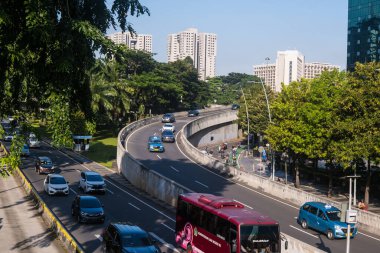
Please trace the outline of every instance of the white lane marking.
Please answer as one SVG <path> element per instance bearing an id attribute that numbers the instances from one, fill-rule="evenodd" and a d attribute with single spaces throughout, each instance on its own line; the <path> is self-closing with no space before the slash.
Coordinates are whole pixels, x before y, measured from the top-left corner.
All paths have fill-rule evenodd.
<path id="1" fill-rule="evenodd" d="M 150 208 L 155 211 L 162 215 L 168 219 L 174 222 L 175 222 L 175 220 L 165 214 L 147 203 L 135 196 L 121 188 L 108 180 L 104 180 L 108 183 L 112 185 L 116 188 L 133 198 Z M 69 156 L 61 151 L 58 152 L 60 152 L 67 157 L 75 162 L 75 163 L 80 165 L 89 171 L 92 171 L 84 165 L 79 163 L 74 159 Z M 192 192 L 194 192 L 193 190 Z"/>
<path id="2" fill-rule="evenodd" d="M 366 234 L 361 232 L 358 232 L 358 234 L 360 234 L 375 240 L 380 241 L 380 239 L 377 238 Z"/>
<path id="3" fill-rule="evenodd" d="M 288 226 L 293 227 L 291 228 L 295 229 L 306 234 L 311 236 L 315 238 L 318 238 L 318 236 L 316 236 L 301 229 L 295 227 L 291 225 Z"/>
<path id="4" fill-rule="evenodd" d="M 108 189 L 105 189 L 112 194 L 114 194 L 114 192 Z"/>
<path id="5" fill-rule="evenodd" d="M 136 209 L 140 211 L 141 211 L 141 209 L 131 203 L 127 203 Z"/>
<path id="6" fill-rule="evenodd" d="M 179 170 L 178 170 L 172 166 L 170 166 L 170 168 L 177 172 L 179 172 Z"/>
<path id="7" fill-rule="evenodd" d="M 164 226 L 165 226 L 165 227 L 174 232 L 176 231 L 167 225 L 163 223 L 160 224 Z"/>
<path id="8" fill-rule="evenodd" d="M 93 235 L 102 242 L 103 241 L 103 237 L 101 235 L 97 234 Z"/>
<path id="9" fill-rule="evenodd" d="M 107 180 L 105 180 L 109 183 L 120 190 L 121 191 L 145 205 L 155 211 L 162 215 L 168 219 L 174 222 L 175 222 L 175 219 L 173 219 L 157 209 L 145 202 L 137 197 L 126 191 L 118 186 Z"/>
<path id="10" fill-rule="evenodd" d="M 77 194 L 77 192 L 70 188 L 69 188 L 76 196 Z"/>
<path id="11" fill-rule="evenodd" d="M 176 142 L 176 145 L 178 149 L 182 154 L 186 158 L 197 166 L 212 174 L 221 178 L 225 180 L 240 186 L 248 190 L 256 193 L 260 195 L 270 199 L 288 206 L 298 210 L 300 208 L 297 206 L 295 206 L 284 202 L 274 198 L 262 193 L 252 189 L 237 182 L 230 179 L 226 179 L 226 178 L 222 176 L 217 174 L 218 173 L 213 172 L 199 164 L 186 155 L 180 148 L 178 144 L 178 142 Z M 179 133 L 179 132 L 178 132 L 176 136 L 177 139 Z M 184 126 L 183 128 L 180 131 L 183 131 Z M 242 203 L 245 205 L 243 202 Z"/>
<path id="12" fill-rule="evenodd" d="M 163 159 L 158 155 L 156 156 L 160 159 Z"/>
<path id="13" fill-rule="evenodd" d="M 78 172 L 80 173 L 82 172 L 78 169 L 74 169 Z"/>
<path id="14" fill-rule="evenodd" d="M 162 239 L 152 232 L 149 232 L 150 235 L 166 247 L 170 249 L 175 252 L 179 253 L 179 251 L 172 245 L 167 243 Z"/>
<path id="15" fill-rule="evenodd" d="M 201 185 L 206 188 L 210 188 L 208 186 L 196 180 L 195 182 Z"/>

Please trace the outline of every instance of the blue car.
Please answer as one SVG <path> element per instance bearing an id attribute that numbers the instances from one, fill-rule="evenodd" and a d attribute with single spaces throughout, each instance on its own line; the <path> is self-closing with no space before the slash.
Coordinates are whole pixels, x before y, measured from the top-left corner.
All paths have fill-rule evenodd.
<path id="1" fill-rule="evenodd" d="M 326 234 L 327 238 L 331 240 L 338 238 L 346 238 L 347 234 L 348 224 L 340 221 L 341 217 L 341 211 L 337 208 L 331 205 L 325 203 L 319 202 L 307 202 L 301 206 L 297 220 L 305 230 L 309 227 L 322 233 Z M 350 224 L 350 232 L 349 234 L 351 238 L 354 238 L 358 231 L 355 224 Z"/>
<path id="2" fill-rule="evenodd" d="M 164 130 L 166 131 L 163 131 L 161 136 L 162 142 L 170 142 L 174 143 L 175 141 L 175 137 L 173 132 L 169 130 Z"/>
<path id="3" fill-rule="evenodd" d="M 23 146 L 21 150 L 21 156 L 28 156 L 30 155 L 30 151 L 29 146 L 28 144 L 23 144 Z"/>
<path id="4" fill-rule="evenodd" d="M 150 152 L 164 152 L 165 149 L 160 137 L 158 136 L 150 136 L 148 139 L 148 148 Z"/>

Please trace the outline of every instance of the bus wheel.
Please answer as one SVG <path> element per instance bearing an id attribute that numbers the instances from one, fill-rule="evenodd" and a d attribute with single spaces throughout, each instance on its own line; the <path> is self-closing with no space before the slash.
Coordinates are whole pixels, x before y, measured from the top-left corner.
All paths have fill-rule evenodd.
<path id="1" fill-rule="evenodd" d="M 193 253 L 192 247 L 191 244 L 188 244 L 187 246 L 186 253 Z"/>

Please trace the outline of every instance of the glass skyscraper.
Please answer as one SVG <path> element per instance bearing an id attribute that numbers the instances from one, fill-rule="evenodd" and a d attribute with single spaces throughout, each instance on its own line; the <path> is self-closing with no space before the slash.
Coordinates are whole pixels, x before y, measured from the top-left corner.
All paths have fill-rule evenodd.
<path id="1" fill-rule="evenodd" d="M 353 71 L 356 62 L 365 63 L 367 62 L 380 61 L 380 0 L 348 0 L 348 27 L 347 50 L 347 71 Z"/>

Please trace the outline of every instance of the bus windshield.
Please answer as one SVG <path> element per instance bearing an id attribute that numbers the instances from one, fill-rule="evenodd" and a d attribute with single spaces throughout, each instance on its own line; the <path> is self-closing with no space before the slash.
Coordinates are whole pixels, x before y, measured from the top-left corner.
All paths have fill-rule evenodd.
<path id="1" fill-rule="evenodd" d="M 280 252 L 279 237 L 279 226 L 267 226 L 245 225 L 241 225 L 240 228 L 240 244 L 242 253 L 263 253 L 276 252 Z"/>

